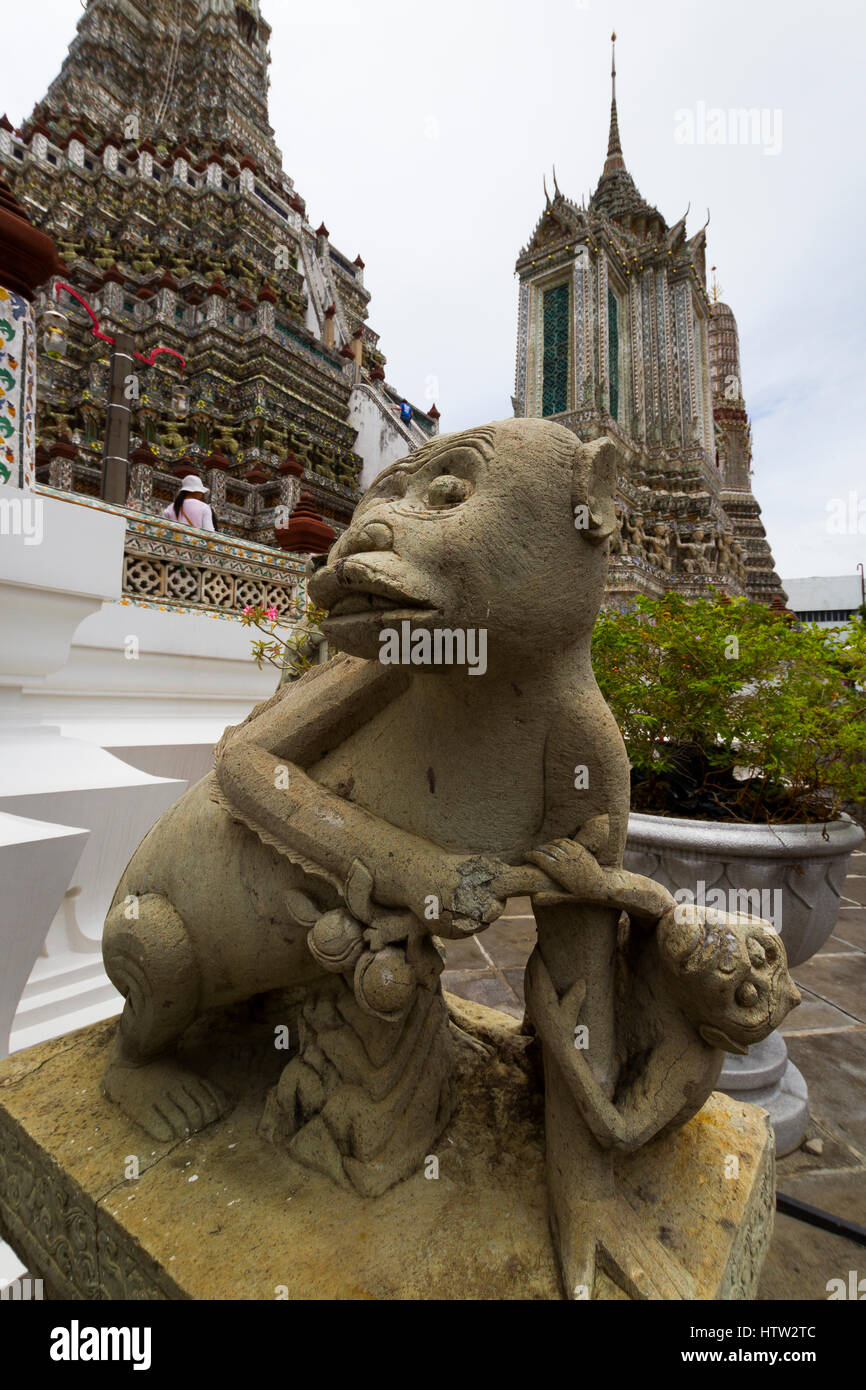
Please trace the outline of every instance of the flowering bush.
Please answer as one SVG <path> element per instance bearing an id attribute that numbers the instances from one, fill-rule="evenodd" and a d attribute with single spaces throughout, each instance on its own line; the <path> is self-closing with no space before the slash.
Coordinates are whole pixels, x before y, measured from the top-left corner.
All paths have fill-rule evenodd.
<path id="1" fill-rule="evenodd" d="M 598 619 L 593 637 L 593 662 L 599 685 L 621 728 L 632 766 L 632 806 L 635 810 L 705 819 L 762 822 L 825 821 L 836 817 L 843 804 L 866 801 L 866 624 L 856 616 L 849 632 L 797 625 L 787 616 L 746 600 L 689 601 L 671 592 L 658 601 L 640 597 L 628 612 L 603 612 Z"/>
<path id="2" fill-rule="evenodd" d="M 259 668 L 268 663 L 282 671 L 284 681 L 296 678 L 317 663 L 317 651 L 323 640 L 319 625 L 325 613 L 308 604 L 306 611 L 300 603 L 295 603 L 283 617 L 274 606 L 249 605 L 243 609 L 241 620 L 244 626 L 256 628 L 264 636 L 252 642 L 252 656 Z"/>

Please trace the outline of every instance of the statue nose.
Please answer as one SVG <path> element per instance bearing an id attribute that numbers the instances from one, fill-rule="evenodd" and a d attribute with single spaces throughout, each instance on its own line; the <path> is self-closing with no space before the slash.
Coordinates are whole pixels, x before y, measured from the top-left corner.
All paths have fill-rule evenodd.
<path id="1" fill-rule="evenodd" d="M 350 526 L 340 539 L 337 547 L 341 558 L 363 553 L 376 551 L 380 552 L 394 550 L 394 537 L 390 525 L 381 521 L 371 521 L 357 528 Z"/>

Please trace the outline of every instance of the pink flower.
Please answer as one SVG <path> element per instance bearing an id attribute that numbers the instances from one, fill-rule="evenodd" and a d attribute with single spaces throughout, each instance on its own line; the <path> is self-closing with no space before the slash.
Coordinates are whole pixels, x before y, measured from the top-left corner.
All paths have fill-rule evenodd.
<path id="1" fill-rule="evenodd" d="M 265 615 L 270 621 L 276 621 L 278 617 L 278 610 L 272 606 L 266 610 Z"/>
<path id="2" fill-rule="evenodd" d="M 248 605 L 243 608 L 243 616 L 246 616 L 252 612 L 253 612 L 253 607 Z"/>

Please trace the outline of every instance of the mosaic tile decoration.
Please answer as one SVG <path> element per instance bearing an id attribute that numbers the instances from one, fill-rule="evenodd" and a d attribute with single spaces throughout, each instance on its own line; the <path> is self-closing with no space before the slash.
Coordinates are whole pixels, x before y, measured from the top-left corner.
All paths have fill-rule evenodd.
<path id="1" fill-rule="evenodd" d="M 0 482 L 31 490 L 35 484 L 35 415 L 36 381 L 35 321 L 32 307 L 24 298 L 0 286 Z"/>

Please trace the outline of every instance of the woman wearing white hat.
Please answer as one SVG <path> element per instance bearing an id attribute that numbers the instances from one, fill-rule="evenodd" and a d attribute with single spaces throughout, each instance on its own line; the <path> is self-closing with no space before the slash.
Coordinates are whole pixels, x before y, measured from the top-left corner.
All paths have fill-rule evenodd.
<path id="1" fill-rule="evenodd" d="M 169 520 L 181 521 L 190 526 L 209 531 L 216 531 L 211 506 L 203 499 L 209 490 L 198 476 L 192 474 L 184 477 L 179 491 L 173 502 L 165 508 L 162 515 Z"/>

